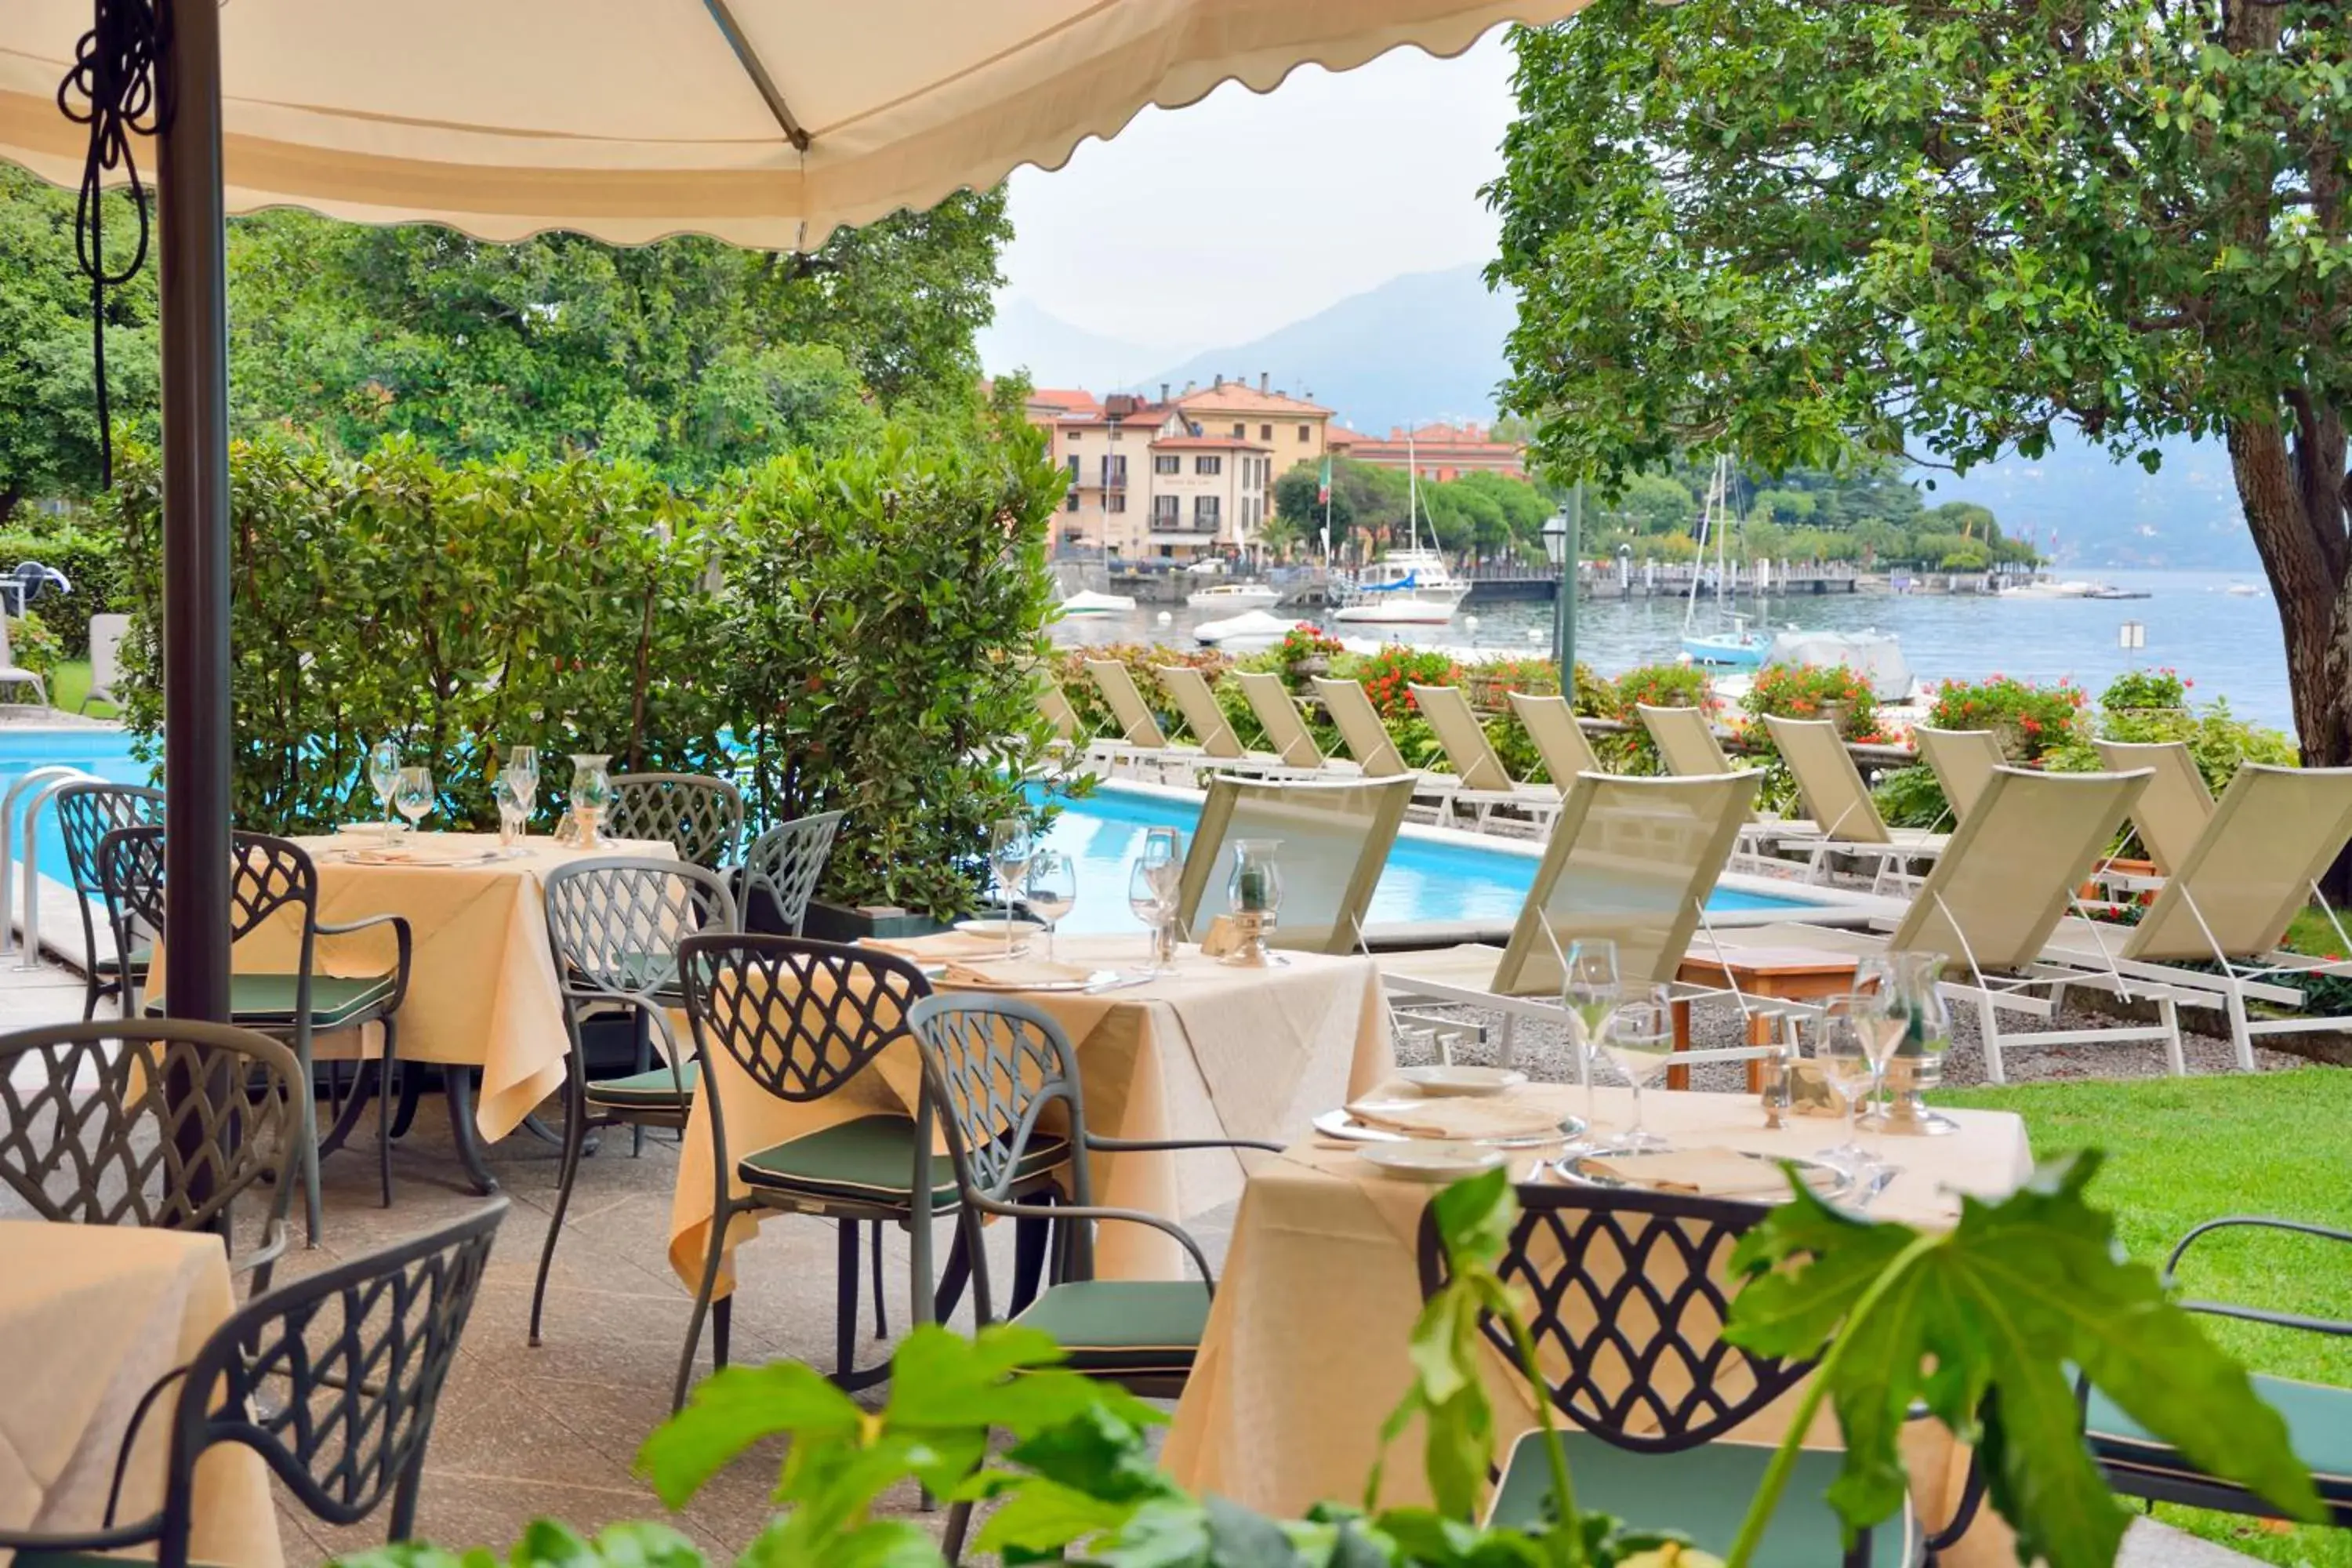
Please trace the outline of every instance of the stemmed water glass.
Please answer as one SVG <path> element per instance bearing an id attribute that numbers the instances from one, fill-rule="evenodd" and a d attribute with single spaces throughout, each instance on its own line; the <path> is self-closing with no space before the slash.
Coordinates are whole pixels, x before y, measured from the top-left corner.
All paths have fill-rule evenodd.
<path id="1" fill-rule="evenodd" d="M 1130 911 L 1150 929 L 1150 956 L 1144 972 L 1156 973 L 1163 966 L 1163 937 L 1172 925 L 1175 910 L 1175 879 L 1163 873 L 1164 862 L 1156 864 L 1146 858 L 1139 858 L 1131 865 L 1129 894 Z"/>
<path id="2" fill-rule="evenodd" d="M 1838 1166 L 1858 1182 L 1874 1161 L 1858 1141 L 1856 1118 L 1859 1105 L 1869 1094 L 1877 1078 L 1856 1007 L 1864 998 L 1851 996 L 1832 1000 L 1822 1016 L 1809 1026 L 1811 1055 L 1826 1087 L 1838 1100 L 1844 1113 L 1845 1135 L 1843 1144 L 1822 1152 L 1818 1157 Z"/>
<path id="3" fill-rule="evenodd" d="M 1884 1097 L 1890 1064 L 1908 1030 L 1909 1019 L 1901 999 L 1888 984 L 1882 983 L 1874 991 L 1859 992 L 1850 998 L 1850 1012 L 1869 1062 L 1872 1076 L 1867 1093 L 1873 1100 Z"/>
<path id="4" fill-rule="evenodd" d="M 505 793 L 499 796 L 502 827 L 507 824 L 509 809 L 512 815 L 513 854 L 519 856 L 526 853 L 519 842 L 527 837 L 529 820 L 534 809 L 538 778 L 535 762 L 528 768 L 513 762 L 502 771 L 494 788 L 494 795 L 501 789 Z"/>
<path id="5" fill-rule="evenodd" d="M 1641 1000 L 1622 1001 L 1608 1019 L 1601 1037 L 1601 1047 L 1633 1089 L 1633 1124 L 1611 1142 L 1608 1147 L 1614 1152 L 1644 1152 L 1670 1148 L 1669 1141 L 1644 1130 L 1642 1091 L 1644 1082 L 1669 1066 L 1675 1054 L 1671 1005 L 1664 987 L 1650 987 Z"/>
<path id="6" fill-rule="evenodd" d="M 1031 912 L 1045 922 L 1046 930 L 1046 960 L 1054 962 L 1056 924 L 1073 910 L 1077 894 L 1075 860 L 1069 855 L 1048 848 L 1038 848 L 1031 857 L 1026 869 L 1025 899 Z"/>
<path id="7" fill-rule="evenodd" d="M 424 766 L 409 766 L 399 769 L 394 796 L 394 804 L 402 816 L 407 819 L 413 831 L 435 805 L 435 790 L 430 768 Z"/>
<path id="8" fill-rule="evenodd" d="M 1034 848 L 1029 824 L 1022 817 L 1003 817 L 991 823 L 989 860 L 997 893 L 1004 910 L 1003 929 L 1005 955 L 1009 959 L 1013 953 L 1013 911 L 1016 897 L 1021 893 Z"/>
<path id="9" fill-rule="evenodd" d="M 528 814 L 520 803 L 516 787 L 516 774 L 509 771 L 501 773 L 492 781 L 491 793 L 499 818 L 499 843 L 501 855 L 512 857 L 521 854 L 517 843 Z"/>
<path id="10" fill-rule="evenodd" d="M 1572 942 L 1564 957 L 1563 1003 L 1570 1015 L 1571 1029 L 1587 1092 L 1587 1125 L 1597 1128 L 1597 1096 L 1593 1071 L 1608 1021 L 1623 1001 L 1615 942 L 1607 939 L 1584 939 Z"/>
<path id="11" fill-rule="evenodd" d="M 367 777 L 383 810 L 383 841 L 387 848 L 393 844 L 394 837 L 394 803 L 401 771 L 400 749 L 393 740 L 378 741 L 371 749 L 367 760 Z"/>

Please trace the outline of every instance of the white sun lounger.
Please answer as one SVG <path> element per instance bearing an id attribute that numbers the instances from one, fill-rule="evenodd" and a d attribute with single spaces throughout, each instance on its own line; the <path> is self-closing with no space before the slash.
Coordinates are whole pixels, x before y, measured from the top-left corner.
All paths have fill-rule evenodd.
<path id="1" fill-rule="evenodd" d="M 1508 702 L 1538 751 L 1555 789 L 1563 796 L 1577 776 L 1586 773 L 1605 773 L 1603 769 L 1570 702 L 1564 697 L 1513 691 L 1507 694 Z"/>
<path id="2" fill-rule="evenodd" d="M 1408 766 L 1362 687 L 1354 681 L 1314 676 L 1312 685 L 1339 732 L 1341 741 L 1366 778 L 1406 776 L 1414 780 L 1413 804 L 1430 808 L 1441 818 L 1450 811 L 1450 798 L 1461 781 L 1451 775 Z"/>
<path id="3" fill-rule="evenodd" d="M 1285 764 L 1302 770 L 1311 770 L 1325 776 L 1361 772 L 1353 762 L 1328 757 L 1316 742 L 1281 678 L 1270 672 L 1236 670 L 1230 672 L 1246 698 L 1268 742 Z"/>
<path id="4" fill-rule="evenodd" d="M 1116 660 L 1087 660 L 1085 667 L 1122 731 L 1110 753 L 1114 768 L 1122 763 L 1139 773 L 1148 771 L 1160 775 L 1163 783 L 1171 773 L 1178 782 L 1189 784 L 1203 759 L 1199 747 L 1172 744 L 1144 700 L 1126 665 Z"/>
<path id="5" fill-rule="evenodd" d="M 1276 864 L 1282 891 L 1276 923 L 1268 942 L 1272 947 L 1344 954 L 1362 950 L 1364 916 L 1402 824 L 1411 794 L 1410 780 L 1263 781 L 1220 773 L 1213 777 L 1181 877 L 1177 921 L 1198 941 L 1216 916 L 1229 912 L 1230 843 L 1244 838 L 1277 839 Z"/>
<path id="6" fill-rule="evenodd" d="M 2134 828 L 2159 878 L 2169 877 L 2188 858 L 2214 816 L 2216 803 L 2193 756 L 2184 742 L 2133 743 L 2101 740 L 2093 742 L 2102 760 L 2112 772 L 2147 767 L 2155 775 L 2131 815 Z M 2145 878 L 2133 879 L 2139 886 L 2148 885 Z"/>
<path id="7" fill-rule="evenodd" d="M 1449 811 L 1468 806 L 1475 830 L 1486 831 L 1498 811 L 1533 824 L 1539 831 L 1559 816 L 1562 793 L 1554 786 L 1519 784 L 1513 780 L 1496 754 L 1478 718 L 1459 688 L 1409 685 L 1416 705 L 1435 733 L 1459 784 L 1449 798 Z"/>
<path id="8" fill-rule="evenodd" d="M 1275 752 L 1251 751 L 1244 745 L 1202 671 L 1189 666 L 1154 667 L 1153 673 L 1174 701 L 1200 748 L 1204 760 L 1225 771 L 1257 776 L 1312 777 L 1318 770 L 1289 766 Z"/>
<path id="9" fill-rule="evenodd" d="M 1636 705 L 1637 717 L 1650 736 L 1669 774 L 1684 777 L 1704 777 L 1738 771 L 1724 752 L 1706 714 L 1696 708 Z M 1779 842 L 1814 837 L 1818 831 L 1811 822 L 1767 816 L 1752 807 L 1734 852 L 1734 864 L 1758 868 L 1773 858 L 1769 852 Z"/>
<path id="10" fill-rule="evenodd" d="M 1767 716 L 1765 721 L 1777 749 L 1795 780 L 1806 811 L 1818 828 L 1818 836 L 1805 841 L 1809 879 L 1820 880 L 1826 872 L 1831 856 L 1841 853 L 1876 862 L 1873 892 L 1883 892 L 1891 879 L 1906 883 L 1908 862 L 1941 854 L 1948 837 L 1916 828 L 1889 828 L 1832 722 Z"/>
<path id="11" fill-rule="evenodd" d="M 1911 731 L 1916 749 L 1936 776 L 1954 821 L 1964 820 L 1990 781 L 1993 771 L 2007 762 L 1998 736 L 1991 731 L 1945 731 L 1919 725 Z"/>

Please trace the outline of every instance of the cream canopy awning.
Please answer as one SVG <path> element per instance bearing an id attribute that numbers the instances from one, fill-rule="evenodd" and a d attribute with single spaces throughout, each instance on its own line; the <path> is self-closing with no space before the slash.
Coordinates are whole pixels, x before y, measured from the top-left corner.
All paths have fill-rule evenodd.
<path id="1" fill-rule="evenodd" d="M 1557 20 L 1585 0 L 226 0 L 221 8 L 226 200 L 232 212 L 289 205 L 361 222 L 434 221 L 496 240 L 562 227 L 630 244 L 689 231 L 762 248 L 814 248 L 836 226 L 934 203 L 961 186 L 988 187 L 1023 163 L 1057 166 L 1085 137 L 1112 135 L 1144 104 L 1185 105 L 1231 78 L 1265 91 L 1306 61 L 1344 70 L 1402 44 L 1453 55 L 1501 22 Z M 89 0 L 6 0 L 0 4 L 0 155 L 68 186 L 79 182 L 89 132 L 60 114 L 55 94 L 92 13 Z"/>

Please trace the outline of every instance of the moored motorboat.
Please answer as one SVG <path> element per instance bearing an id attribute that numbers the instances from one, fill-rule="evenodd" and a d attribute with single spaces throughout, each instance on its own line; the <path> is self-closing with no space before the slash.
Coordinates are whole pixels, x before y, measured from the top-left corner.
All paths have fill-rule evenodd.
<path id="1" fill-rule="evenodd" d="M 1186 606 L 1195 609 L 1221 609 L 1236 611 L 1266 608 L 1277 604 L 1281 597 L 1280 592 L 1268 584 L 1251 583 L 1217 584 L 1196 591 L 1187 596 Z"/>
<path id="2" fill-rule="evenodd" d="M 1255 608 L 1236 616 L 1206 622 L 1193 628 L 1192 637 L 1204 645 L 1222 647 L 1237 647 L 1255 648 L 1272 646 L 1289 633 L 1299 623 Z"/>
<path id="3" fill-rule="evenodd" d="M 1131 596 L 1086 590 L 1066 595 L 1058 604 L 1063 616 L 1101 616 L 1132 612 L 1136 607 L 1136 601 Z"/>

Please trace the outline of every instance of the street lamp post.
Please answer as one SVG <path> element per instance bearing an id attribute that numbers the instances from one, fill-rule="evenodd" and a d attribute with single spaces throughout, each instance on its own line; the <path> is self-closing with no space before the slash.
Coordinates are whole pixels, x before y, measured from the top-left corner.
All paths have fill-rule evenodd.
<path id="1" fill-rule="evenodd" d="M 1557 573 L 1551 657 L 1559 669 L 1562 693 L 1574 701 L 1573 678 L 1578 564 L 1580 549 L 1580 517 L 1583 489 L 1580 480 L 1560 510 L 1544 522 L 1540 533 L 1547 558 Z"/>

